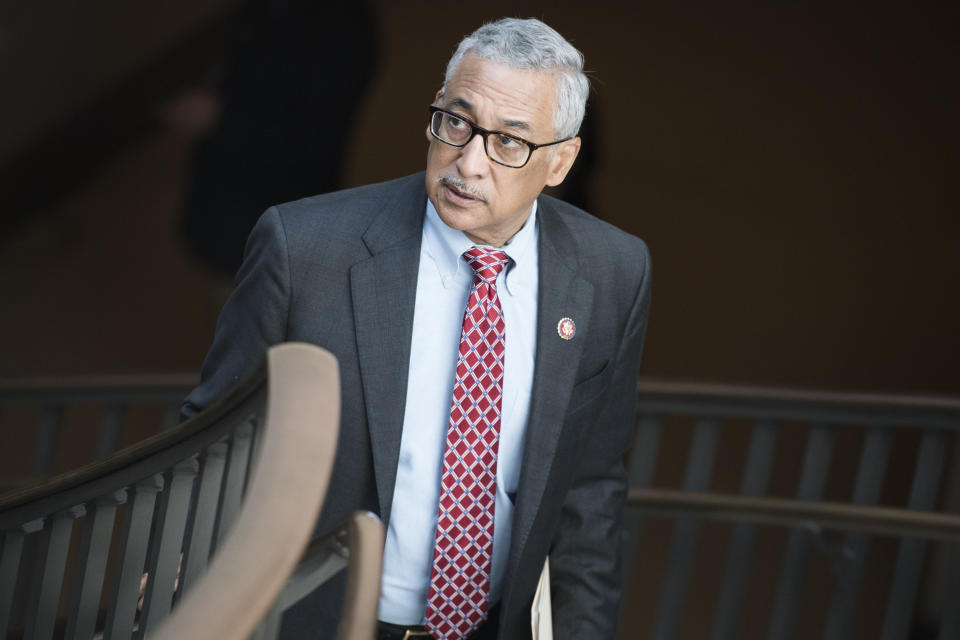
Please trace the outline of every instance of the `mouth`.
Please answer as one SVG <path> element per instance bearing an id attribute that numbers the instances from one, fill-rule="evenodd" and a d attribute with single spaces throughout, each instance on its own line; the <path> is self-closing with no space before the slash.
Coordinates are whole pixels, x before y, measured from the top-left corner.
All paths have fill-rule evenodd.
<path id="1" fill-rule="evenodd" d="M 447 177 L 441 177 L 438 181 L 443 185 L 448 200 L 455 204 L 464 206 L 477 203 L 486 203 L 486 199 L 482 195 L 471 190 L 465 184 Z"/>

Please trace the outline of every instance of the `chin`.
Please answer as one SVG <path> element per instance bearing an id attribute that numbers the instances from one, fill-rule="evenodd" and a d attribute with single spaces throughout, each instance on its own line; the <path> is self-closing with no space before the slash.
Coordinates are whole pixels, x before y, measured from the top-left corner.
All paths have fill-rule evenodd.
<path id="1" fill-rule="evenodd" d="M 453 229 L 467 232 L 471 226 L 471 221 L 469 214 L 464 213 L 446 203 L 442 203 L 440 206 L 434 205 L 440 219 L 445 225 Z"/>

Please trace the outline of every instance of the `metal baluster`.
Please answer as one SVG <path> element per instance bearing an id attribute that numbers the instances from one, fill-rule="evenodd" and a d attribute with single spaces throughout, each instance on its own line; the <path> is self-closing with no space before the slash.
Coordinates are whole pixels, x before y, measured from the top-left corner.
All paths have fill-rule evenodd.
<path id="1" fill-rule="evenodd" d="M 888 599 L 881 640 L 899 640 L 907 637 L 913 613 L 926 545 L 922 539 L 903 539 L 900 545 L 892 585 Z M 940 431 L 931 431 L 924 434 L 917 460 L 908 506 L 911 510 L 930 510 L 934 507 L 940 482 L 947 445 L 947 434 Z"/>
<path id="2" fill-rule="evenodd" d="M 768 636 L 771 640 L 789 640 L 795 636 L 797 610 L 805 574 L 805 567 L 811 544 L 811 532 L 794 527 L 789 537 L 785 561 L 781 573 Z M 834 434 L 832 428 L 822 423 L 816 423 L 811 429 L 807 444 L 801 477 L 796 496 L 798 500 L 819 500 L 822 495 L 833 447 Z"/>
<path id="3" fill-rule="evenodd" d="M 279 635 L 282 618 L 282 613 L 276 603 L 268 611 L 257 627 L 254 631 L 249 640 L 275 640 Z"/>
<path id="4" fill-rule="evenodd" d="M 116 569 L 104 633 L 103 640 L 125 640 L 132 637 L 141 580 L 146 556 L 157 493 L 163 489 L 164 483 L 162 475 L 157 474 L 140 482 L 132 490 L 123 514 L 120 536 L 121 544 L 118 555 L 121 564 Z"/>
<path id="5" fill-rule="evenodd" d="M 70 591 L 72 598 L 65 637 L 74 640 L 93 638 L 105 576 L 117 506 L 124 503 L 127 497 L 126 490 L 120 490 L 96 501 L 90 506 L 81 537 L 79 549 L 79 565 L 74 576 L 74 588 Z"/>
<path id="6" fill-rule="evenodd" d="M 748 581 L 757 532 L 756 525 L 738 524 L 734 526 L 725 565 L 724 580 L 714 621 L 712 640 L 732 640 L 738 637 L 737 631 Z M 765 495 L 777 441 L 777 423 L 767 420 L 760 420 L 754 426 L 745 470 L 741 483 L 740 494 L 746 496 L 760 496 Z"/>
<path id="7" fill-rule="evenodd" d="M 634 488 L 648 488 L 652 483 L 662 432 L 662 416 L 645 415 L 638 420 L 638 429 L 631 457 L 629 472 L 629 487 Z"/>
<path id="8" fill-rule="evenodd" d="M 695 518 L 681 517 L 677 519 L 669 560 L 668 570 L 660 600 L 653 638 L 657 640 L 668 640 L 674 637 L 680 624 L 689 576 L 699 529 L 699 522 Z M 709 488 L 718 437 L 719 422 L 711 418 L 701 418 L 696 425 L 685 475 L 684 489 L 688 491 L 704 491 Z"/>
<path id="9" fill-rule="evenodd" d="M 255 470 L 254 466 L 258 458 L 260 447 L 264 432 L 264 415 L 259 413 L 253 417 L 253 428 L 250 455 L 250 467 L 247 474 L 248 482 Z"/>
<path id="10" fill-rule="evenodd" d="M 51 474 L 57 445 L 60 439 L 60 431 L 64 408 L 62 404 L 44 406 L 41 413 L 36 438 L 36 445 L 33 472 L 39 476 L 46 476 Z"/>
<path id="11" fill-rule="evenodd" d="M 213 534 L 217 511 L 217 506 L 223 481 L 226 457 L 228 445 L 224 440 L 209 446 L 200 459 L 200 473 L 196 503 L 193 513 L 193 522 L 184 546 L 183 568 L 177 597 L 179 598 L 205 570 L 209 559 L 213 543 Z"/>
<path id="12" fill-rule="evenodd" d="M 40 534 L 47 524 L 49 518 L 41 517 L 20 525 L 19 530 L 23 535 L 20 552 L 19 566 L 10 567 L 14 574 L 8 577 L 14 583 L 13 592 L 8 594 L 6 627 L 20 628 L 22 636 L 25 613 L 32 589 L 35 564 L 38 552 Z"/>
<path id="13" fill-rule="evenodd" d="M 960 637 L 960 608 L 955 604 L 960 602 L 960 544 L 952 544 L 953 556 L 950 565 L 950 578 L 945 594 L 945 604 L 939 631 L 938 640 L 955 640 Z"/>
<path id="14" fill-rule="evenodd" d="M 40 534 L 39 551 L 36 562 L 34 577 L 27 605 L 24 640 L 47 640 L 53 636 L 74 518 L 82 517 L 86 512 L 82 504 L 65 511 L 54 515 L 46 522 L 43 530 Z"/>
<path id="15" fill-rule="evenodd" d="M 242 495 L 246 495 L 246 491 L 249 484 L 255 471 L 257 462 L 257 454 L 259 447 L 259 443 L 264 427 L 263 415 L 258 413 L 251 416 L 250 423 L 250 438 L 248 446 L 246 471 L 244 475 L 244 481 Z"/>
<path id="16" fill-rule="evenodd" d="M 956 609 L 956 607 L 945 607 L 945 602 L 960 602 L 960 600 L 949 600 L 947 594 L 951 580 L 955 579 L 951 572 L 955 561 L 960 561 L 955 555 L 960 547 L 960 536 L 952 542 L 940 541 L 931 543 L 929 559 L 925 563 L 925 570 L 921 579 L 919 590 L 924 597 L 918 601 L 914 617 L 928 623 L 938 619 L 947 619 L 945 608 Z M 948 452 L 944 464 L 944 477 L 941 487 L 941 495 L 937 501 L 937 510 L 950 515 L 960 514 L 960 411 L 958 411 L 957 430 L 952 430 L 952 451 Z M 954 636 L 960 639 L 960 631 Z"/>
<path id="17" fill-rule="evenodd" d="M 161 421 L 161 429 L 164 430 L 177 425 L 180 421 L 179 417 L 180 403 L 178 402 L 166 406 Z"/>
<path id="18" fill-rule="evenodd" d="M 117 404 L 106 407 L 101 425 L 97 451 L 97 458 L 100 459 L 107 457 L 119 448 L 120 438 L 120 432 L 126 410 L 126 405 L 122 404 Z"/>
<path id="19" fill-rule="evenodd" d="M 633 488 L 648 488 L 652 482 L 662 431 L 662 416 L 643 415 L 639 418 L 637 434 L 630 459 L 628 487 Z M 641 528 L 641 515 L 637 509 L 627 509 L 624 515 L 623 558 L 623 583 L 629 592 L 632 584 Z M 623 620 L 626 608 L 631 598 L 623 597 L 618 620 Z"/>
<path id="20" fill-rule="evenodd" d="M 154 629 L 169 615 L 179 568 L 187 517 L 196 471 L 194 460 L 190 458 L 179 463 L 170 471 L 166 473 L 167 486 L 160 496 L 156 512 L 157 521 L 154 526 L 154 538 L 151 544 L 147 566 L 148 579 L 136 637 L 143 637 L 150 629 Z"/>
<path id="21" fill-rule="evenodd" d="M 22 529 L 10 529 L 4 533 L 2 551 L 0 555 L 0 637 L 7 638 L 7 633 L 10 613 L 20 565 L 25 533 Z M 42 526 L 42 520 L 38 523 Z"/>
<path id="22" fill-rule="evenodd" d="M 240 424 L 236 429 L 231 440 L 227 463 L 226 480 L 224 484 L 218 519 L 216 538 L 218 544 L 222 541 L 234 520 L 239 509 L 246 480 L 252 431 L 253 427 L 252 422 L 248 420 Z"/>
<path id="23" fill-rule="evenodd" d="M 825 640 L 845 640 L 851 637 L 854 614 L 870 537 L 861 533 L 850 533 L 845 536 L 843 548 L 849 559 L 841 568 L 835 593 L 831 601 L 826 627 Z M 892 441 L 892 434 L 886 429 L 871 429 L 868 434 L 862 452 L 852 502 L 858 505 L 872 505 L 877 503 L 882 488 Z"/>
<path id="24" fill-rule="evenodd" d="M 246 640 L 267 640 L 266 633 L 266 619 L 260 621 L 250 634 L 247 636 Z"/>

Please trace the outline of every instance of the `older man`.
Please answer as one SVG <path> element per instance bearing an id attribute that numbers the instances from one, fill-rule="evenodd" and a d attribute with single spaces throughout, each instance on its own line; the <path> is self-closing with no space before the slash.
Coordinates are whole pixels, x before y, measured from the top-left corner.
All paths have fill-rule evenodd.
<path id="1" fill-rule="evenodd" d="M 224 308 L 199 386 L 183 405 L 187 416 L 206 406 L 256 365 L 268 345 L 290 340 L 318 343 L 339 357 L 343 392 L 342 425 L 337 461 L 319 529 L 330 529 L 360 507 L 376 511 L 388 526 L 379 614 L 381 638 L 524 638 L 530 635 L 529 608 L 545 557 L 551 558 L 555 631 L 558 638 L 612 638 L 622 573 L 618 557 L 626 477 L 621 462 L 633 436 L 634 392 L 649 304 L 649 255 L 643 242 L 540 192 L 563 181 L 580 149 L 579 131 L 588 91 L 581 54 L 556 32 L 538 20 L 505 19 L 482 27 L 459 43 L 429 112 L 427 173 L 286 204 L 268 209 L 251 235 L 234 294 Z M 335 621 L 337 599 L 329 587 L 291 612 L 283 625 L 287 637 L 328 637 Z"/>

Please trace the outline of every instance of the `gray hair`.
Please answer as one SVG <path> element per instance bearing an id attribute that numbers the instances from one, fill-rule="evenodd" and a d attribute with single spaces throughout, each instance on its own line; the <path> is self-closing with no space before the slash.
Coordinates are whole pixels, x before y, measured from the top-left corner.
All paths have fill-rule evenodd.
<path id="1" fill-rule="evenodd" d="M 494 61 L 517 69 L 550 71 L 557 73 L 557 97 L 553 123 L 556 135 L 560 138 L 577 136 L 585 113 L 586 102 L 589 92 L 589 82 L 583 71 L 584 56 L 556 31 L 538 19 L 504 18 L 495 22 L 485 24 L 462 40 L 448 63 L 445 74 L 444 87 L 448 84 L 461 60 L 468 52 L 480 58 Z"/>

